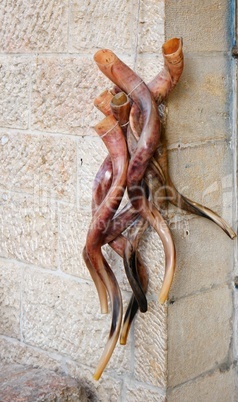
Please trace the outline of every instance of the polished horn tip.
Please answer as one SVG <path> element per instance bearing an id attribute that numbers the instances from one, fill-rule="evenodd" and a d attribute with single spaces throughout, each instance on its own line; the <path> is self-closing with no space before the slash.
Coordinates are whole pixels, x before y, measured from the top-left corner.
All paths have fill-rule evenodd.
<path id="1" fill-rule="evenodd" d="M 126 345 L 127 341 L 127 338 L 121 337 L 120 340 L 120 345 Z"/>
<path id="2" fill-rule="evenodd" d="M 230 237 L 232 240 L 236 238 L 237 236 L 237 234 L 232 230 L 230 233 Z"/>
<path id="3" fill-rule="evenodd" d="M 160 294 L 158 298 L 159 304 L 163 305 L 167 300 L 167 295 Z"/>
<path id="4" fill-rule="evenodd" d="M 93 376 L 93 378 L 96 382 L 97 381 L 100 379 L 101 375 L 102 374 L 100 374 L 96 372 L 95 372 Z"/>

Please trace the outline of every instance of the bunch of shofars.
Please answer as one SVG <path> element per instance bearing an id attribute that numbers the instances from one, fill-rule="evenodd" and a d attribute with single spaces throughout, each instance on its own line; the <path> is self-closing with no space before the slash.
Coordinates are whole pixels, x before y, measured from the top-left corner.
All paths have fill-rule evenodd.
<path id="1" fill-rule="evenodd" d="M 99 69 L 114 84 L 110 90 L 106 90 L 94 100 L 94 105 L 106 116 L 94 128 L 104 143 L 108 151 L 108 155 L 97 172 L 93 186 L 92 209 L 92 220 L 87 235 L 83 256 L 97 289 L 102 313 L 108 313 L 108 296 L 110 301 L 112 312 L 111 326 L 108 340 L 93 377 L 98 381 L 113 352 L 119 337 L 121 345 L 126 343 L 130 327 L 138 309 L 143 313 L 147 311 L 146 293 L 148 285 L 148 273 L 138 250 L 138 246 L 143 233 L 149 225 L 158 233 L 163 245 L 165 257 L 165 273 L 158 301 L 163 304 L 167 300 L 174 274 L 176 261 L 175 246 L 164 213 L 167 201 L 188 212 L 208 219 L 219 225 L 232 240 L 236 235 L 224 220 L 211 210 L 189 199 L 178 192 L 169 177 L 163 119 L 159 112 L 159 107 L 177 83 L 183 71 L 183 62 L 182 39 L 172 38 L 164 43 L 162 50 L 164 65 L 161 72 L 150 82 L 145 84 L 141 78 L 111 51 L 106 49 L 100 50 L 95 54 L 94 59 Z M 123 320 L 122 298 L 118 282 L 101 249 L 106 243 L 122 257 L 126 274 L 133 292 Z M 126 191 L 129 201 L 124 207 L 120 207 L 121 201 Z"/>

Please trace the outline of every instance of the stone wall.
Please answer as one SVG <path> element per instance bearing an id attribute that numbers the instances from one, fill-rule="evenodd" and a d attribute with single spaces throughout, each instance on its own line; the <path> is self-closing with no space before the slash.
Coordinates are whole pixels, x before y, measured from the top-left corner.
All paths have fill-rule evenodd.
<path id="1" fill-rule="evenodd" d="M 98 399 L 102 401 L 164 401 L 166 388 L 166 359 L 167 355 L 166 308 L 158 305 L 157 299 L 163 275 L 163 253 L 160 241 L 150 229 L 143 243 L 145 259 L 150 270 L 149 309 L 147 314 L 138 316 L 127 346 L 118 346 L 102 379 L 97 383 L 92 380 L 92 375 L 106 342 L 110 325 L 110 316 L 101 315 L 96 291 L 82 259 L 82 251 L 90 218 L 91 185 L 98 168 L 106 154 L 106 149 L 91 127 L 103 117 L 93 108 L 93 100 L 109 83 L 98 71 L 92 60 L 96 50 L 101 47 L 109 47 L 148 81 L 159 71 L 162 65 L 161 46 L 164 41 L 164 2 L 159 0 L 139 1 L 72 1 L 44 0 L 40 2 L 11 0 L 0 4 L 1 33 L 0 38 L 0 149 L 1 174 L 0 179 L 0 223 L 0 357 L 3 362 L 26 364 L 58 371 L 86 380 Z M 120 259 L 106 249 L 123 292 L 123 298 L 126 305 L 131 294 Z"/>
<path id="2" fill-rule="evenodd" d="M 96 291 L 82 259 L 82 250 L 90 218 L 91 187 L 94 176 L 107 151 L 91 127 L 103 117 L 93 108 L 93 100 L 109 83 L 98 71 L 92 60 L 93 55 L 99 47 L 110 47 L 148 82 L 162 67 L 161 46 L 164 41 L 164 2 L 157 0 L 88 1 L 44 0 L 40 2 L 11 0 L 0 4 L 0 161 L 1 165 L 0 188 L 0 358 L 3 362 L 24 364 L 65 373 L 86 381 L 98 401 L 132 401 L 164 402 L 167 388 L 168 402 L 221 402 L 234 400 L 235 345 L 233 329 L 234 305 L 234 244 L 213 223 L 170 209 L 170 223 L 176 243 L 178 259 L 176 276 L 167 308 L 159 306 L 157 299 L 163 276 L 164 256 L 160 241 L 152 230 L 148 230 L 141 245 L 150 276 L 148 313 L 138 315 L 127 346 L 118 346 L 100 382 L 93 382 L 92 375 L 106 341 L 110 324 L 110 316 L 101 315 Z M 165 30 L 167 38 L 180 35 L 184 38 L 185 68 L 180 84 L 168 99 L 167 134 L 171 175 L 178 189 L 191 198 L 204 203 L 222 215 L 235 229 L 234 198 L 235 134 L 233 129 L 234 85 L 234 64 L 231 59 L 231 24 L 232 13 L 229 0 L 189 1 L 165 0 Z M 129 301 L 130 292 L 120 259 L 107 248 L 106 252 L 123 291 L 124 305 Z"/>
<path id="3" fill-rule="evenodd" d="M 166 37 L 180 34 L 184 38 L 185 61 L 185 71 L 178 86 L 169 99 L 169 109 L 167 131 L 170 152 L 172 177 L 180 190 L 189 197 L 205 204 L 219 213 L 237 230 L 236 209 L 236 129 L 236 96 L 235 67 L 231 50 L 234 38 L 234 2 L 214 0 L 204 1 L 185 1 L 169 0 L 165 2 L 166 26 Z M 234 380 L 237 355 L 234 351 L 237 328 L 233 329 L 234 311 L 234 272 L 234 263 L 236 240 L 232 242 L 219 228 L 203 219 L 190 216 L 182 216 L 180 226 L 174 229 L 178 255 L 177 274 L 170 294 L 171 302 L 168 309 L 168 402 L 208 402 L 237 401 L 234 390 Z"/>

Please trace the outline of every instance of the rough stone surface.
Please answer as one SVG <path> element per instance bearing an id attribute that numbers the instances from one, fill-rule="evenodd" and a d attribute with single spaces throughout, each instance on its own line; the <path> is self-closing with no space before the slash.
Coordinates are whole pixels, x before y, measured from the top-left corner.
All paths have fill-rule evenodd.
<path id="1" fill-rule="evenodd" d="M 175 36 L 183 37 L 185 56 L 185 68 L 179 84 L 170 95 L 168 104 L 167 137 L 170 147 L 175 149 L 170 154 L 170 165 L 172 178 L 178 189 L 192 199 L 208 206 L 220 214 L 231 224 L 232 220 L 233 190 L 232 160 L 235 152 L 230 143 L 232 132 L 231 110 L 232 82 L 231 59 L 230 55 L 232 22 L 231 5 L 229 1 L 184 1 L 167 0 L 165 4 L 165 34 L 167 38 Z M 232 291 L 224 285 L 231 280 L 232 260 L 232 242 L 213 224 L 199 218 L 191 220 L 181 214 L 178 220 L 174 218 L 175 210 L 172 209 L 172 226 L 177 248 L 178 259 L 176 276 L 170 294 L 173 304 L 169 305 L 168 334 L 168 384 L 170 391 L 168 395 L 168 402 L 201 401 L 217 401 L 234 400 L 234 390 L 231 386 L 230 375 L 225 371 L 213 373 L 218 364 L 229 365 L 228 357 L 233 359 L 230 344 L 232 333 L 231 325 L 232 309 L 231 303 Z M 213 374 L 205 375 L 210 369 Z M 183 297 L 192 293 L 193 297 Z M 183 159 L 183 169 L 180 163 Z"/>
<path id="2" fill-rule="evenodd" d="M 234 305 L 235 309 L 234 324 L 234 357 L 237 362 L 238 360 L 238 289 L 237 284 L 236 287 L 234 289 Z M 237 389 L 238 387 L 238 374 L 237 376 Z M 236 283 L 238 279 L 236 275 L 235 280 Z"/>
<path id="3" fill-rule="evenodd" d="M 171 177 L 178 191 L 189 198 L 210 208 L 222 216 L 230 222 L 232 210 L 232 167 L 231 163 L 232 157 L 232 150 L 224 142 L 207 144 L 195 147 L 181 148 L 178 152 L 175 150 L 169 153 L 169 162 Z"/>
<path id="4" fill-rule="evenodd" d="M 60 262 L 60 266 L 61 270 L 69 274 L 83 278 L 89 279 L 90 277 L 88 270 L 83 260 L 82 253 L 83 249 L 85 245 L 86 238 L 86 234 L 91 220 L 90 214 L 84 213 L 81 209 L 71 205 L 61 205 L 59 209 L 59 240 Z"/>
<path id="5" fill-rule="evenodd" d="M 103 143 L 100 138 L 95 135 L 91 137 L 87 136 L 79 139 L 78 146 L 78 187 L 77 208 L 72 208 L 68 205 L 60 207 L 60 251 L 61 269 L 68 273 L 85 278 L 90 278 L 88 271 L 82 259 L 82 252 L 85 244 L 87 232 L 91 221 L 91 211 L 92 189 L 93 181 L 99 167 L 106 156 L 107 152 Z"/>
<path id="6" fill-rule="evenodd" d="M 1 56 L 0 59 L 0 126 L 7 127 L 25 129 L 28 127 L 29 113 L 30 79 L 31 73 L 31 62 L 25 57 L 21 57 Z"/>
<path id="7" fill-rule="evenodd" d="M 167 337 L 166 333 L 167 317 L 167 312 L 166 307 L 159 305 L 159 303 L 150 301 L 148 311 L 146 314 L 139 314 L 135 322 L 135 348 L 134 352 L 135 356 L 135 376 L 136 380 L 157 386 L 166 387 L 166 380 L 167 366 L 166 362 L 167 352 Z"/>
<path id="8" fill-rule="evenodd" d="M 91 216 L 91 211 L 92 189 L 94 179 L 99 168 L 108 154 L 107 150 L 101 139 L 96 135 L 91 136 L 86 136 L 82 138 L 79 138 L 78 149 L 78 178 L 79 196 L 78 201 L 82 214 L 86 215 Z"/>
<path id="9" fill-rule="evenodd" d="M 146 267 L 149 278 L 148 295 L 155 295 L 156 298 L 158 298 L 159 294 L 162 284 L 164 273 L 164 252 L 162 244 L 160 239 L 157 233 L 152 229 L 148 228 L 144 234 L 141 240 L 139 247 L 140 253 Z"/>
<path id="10" fill-rule="evenodd" d="M 127 385 L 126 393 L 125 402 L 142 402 L 146 401 L 149 402 L 166 402 L 166 399 L 162 392 L 158 390 L 158 391 L 154 389 L 145 388 L 141 385 L 137 385 L 137 386 L 132 383 L 131 383 Z"/>
<path id="11" fill-rule="evenodd" d="M 2 363 L 9 364 L 18 364 L 27 365 L 36 368 L 43 368 L 55 371 L 62 371 L 62 356 L 54 354 L 47 353 L 40 349 L 35 348 L 25 344 L 12 338 L 8 338 L 0 335 L 0 358 Z"/>
<path id="12" fill-rule="evenodd" d="M 46 370 L 30 368 L 18 365 L 12 365 L 8 366 L 1 364 L 0 366 L 1 370 L 0 379 L 0 400 L 6 402 L 15 402 L 19 401 L 26 402 L 52 402 L 56 401 L 61 402 L 67 401 L 76 402 L 80 401 L 84 402 L 88 401 L 87 393 L 83 386 L 77 381 L 72 378 L 57 374 L 53 372 Z"/>
<path id="13" fill-rule="evenodd" d="M 0 160 L 1 166 L 0 189 L 5 190 L 33 194 L 36 199 L 42 197 L 49 199 L 53 198 L 57 198 L 65 201 L 76 202 L 76 143 L 74 139 L 53 136 L 21 134 L 7 133 L 0 135 Z"/>
<path id="14" fill-rule="evenodd" d="M 148 1 L 144 0 L 140 2 L 139 11 L 139 16 L 138 39 L 138 53 L 144 53 L 148 52 L 153 53 L 157 53 L 161 51 L 160 47 L 164 40 L 164 1 L 159 0 L 150 0 Z"/>
<path id="15" fill-rule="evenodd" d="M 229 280 L 231 276 L 233 242 L 213 223 L 203 218 L 195 218 L 197 219 L 184 220 L 176 223 L 172 231 L 174 240 L 176 245 L 177 259 L 175 278 L 170 293 L 170 298 L 175 299 L 221 284 Z"/>
<path id="16" fill-rule="evenodd" d="M 165 33 L 170 37 L 176 36 L 183 37 L 186 52 L 198 52 L 227 51 L 230 45 L 230 32 L 231 26 L 230 17 L 231 19 L 230 12 L 231 6 L 229 0 L 202 0 L 198 2 L 195 0 L 165 0 Z"/>
<path id="17" fill-rule="evenodd" d="M 110 328 L 111 314 L 105 315 L 100 313 L 99 301 L 95 289 L 94 284 L 90 283 L 72 281 L 62 275 L 47 274 L 41 271 L 35 271 L 27 269 L 24 274 L 23 305 L 23 339 L 28 344 L 50 352 L 57 352 L 77 361 L 84 362 L 89 366 L 95 368 L 101 355 L 107 339 Z M 119 373 L 128 370 L 130 362 L 130 344 L 124 347 L 118 345 L 108 367 Z"/>
<path id="18" fill-rule="evenodd" d="M 217 402 L 221 402 L 226 401 L 235 402 L 234 385 L 234 373 L 231 369 L 230 371 L 224 372 L 215 371 L 215 372 L 209 375 L 204 376 L 192 382 L 189 382 L 179 387 L 168 393 L 167 402 L 201 402 L 210 402 L 212 401 Z"/>
<path id="19" fill-rule="evenodd" d="M 0 256 L 7 258 L 13 258 L 25 262 L 41 266 L 47 268 L 55 269 L 57 265 L 56 259 L 57 255 L 58 228 L 57 225 L 57 206 L 52 200 L 36 199 L 33 197 L 1 192 L 0 195 Z"/>
<path id="20" fill-rule="evenodd" d="M 214 368 L 227 360 L 232 331 L 231 325 L 232 307 L 231 292 L 226 285 L 215 290 L 204 292 L 194 296 L 181 299 L 170 305 L 168 318 L 169 334 L 174 334 L 168 337 L 168 376 L 169 386 L 172 387 L 176 385 L 192 379 L 205 372 Z"/>
<path id="21" fill-rule="evenodd" d="M 36 4 L 35 0 L 25 1 L 21 1 L 11 0 L 7 2 L 1 2 L 0 7 L 1 32 L 0 41 L 0 46 L 1 52 L 6 52 L 25 53 L 33 51 L 53 52 L 57 52 L 65 50 L 67 46 L 67 35 L 68 15 L 66 6 L 68 1 L 64 0 L 62 1 L 56 0 L 44 0 Z"/>
<path id="22" fill-rule="evenodd" d="M 70 42 L 72 51 L 87 52 L 92 52 L 92 49 L 101 48 L 108 48 L 116 52 L 121 51 L 131 51 L 135 50 L 138 7 L 138 2 L 134 0 L 129 2 L 127 0 L 123 0 L 119 2 L 105 2 L 101 0 L 97 2 L 90 0 L 86 2 L 78 1 L 72 2 L 71 10 L 70 33 Z"/>
<path id="23" fill-rule="evenodd" d="M 34 68 L 32 102 L 32 125 L 36 130 L 44 131 L 79 134 L 83 135 L 87 134 L 88 127 L 95 124 L 98 119 L 98 115 L 93 105 L 93 99 L 109 84 L 93 63 L 92 57 L 69 58 L 51 57 L 47 58 L 39 57 Z"/>
<path id="24" fill-rule="evenodd" d="M 235 385 L 234 398 L 236 398 L 236 396 L 238 393 L 238 371 L 236 368 L 235 373 Z"/>
<path id="25" fill-rule="evenodd" d="M 94 368 L 90 368 L 85 366 L 84 362 L 77 363 L 69 360 L 68 358 L 65 365 L 65 358 L 60 355 L 56 355 L 55 353 L 50 353 L 41 349 L 33 347 L 11 339 L 0 337 L 0 356 L 1 362 L 10 365 L 24 364 L 36 368 L 43 368 L 47 370 L 55 371 L 60 373 L 66 371 L 68 375 L 69 375 L 82 383 L 87 393 L 88 400 L 92 402 L 115 402 L 119 401 L 122 382 L 121 381 L 111 377 L 104 373 L 100 380 L 101 381 L 94 381 L 93 376 Z"/>
<path id="26" fill-rule="evenodd" d="M 89 398 L 90 402 L 119 402 L 121 393 L 122 381 L 119 379 L 110 376 L 104 373 L 99 382 L 93 379 L 93 370 L 82 365 L 78 364 L 78 365 L 74 362 L 67 362 L 67 371 L 69 375 L 84 382 L 84 387 L 88 390 L 89 394 L 88 398 Z"/>
<path id="27" fill-rule="evenodd" d="M 216 139 L 230 139 L 231 135 L 231 119 L 230 102 L 231 74 L 229 74 L 229 66 L 230 60 L 226 57 L 222 55 L 210 55 L 205 56 L 197 55 L 190 56 L 185 54 L 185 65 L 183 74 L 179 83 L 169 96 L 168 115 L 166 130 L 166 137 L 169 144 L 186 143 L 196 143 Z"/>
<path id="28" fill-rule="evenodd" d="M 135 70 L 140 77 L 148 84 L 161 70 L 163 66 L 163 58 L 161 54 L 161 49 L 156 55 L 146 54 L 143 53 L 138 55 L 136 62 L 136 66 Z"/>
<path id="29" fill-rule="evenodd" d="M 0 260 L 0 333 L 6 336 L 9 336 L 13 338 L 20 338 L 20 310 L 21 302 L 20 298 L 21 292 L 21 270 L 16 263 L 9 263 L 8 261 L 4 261 Z"/>

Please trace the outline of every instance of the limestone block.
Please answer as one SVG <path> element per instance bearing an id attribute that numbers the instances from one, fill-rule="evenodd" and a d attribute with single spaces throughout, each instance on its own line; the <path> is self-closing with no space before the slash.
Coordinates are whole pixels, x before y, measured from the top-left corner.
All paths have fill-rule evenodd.
<path id="1" fill-rule="evenodd" d="M 230 29 L 230 12 L 231 8 L 228 0 L 212 0 L 210 1 L 202 0 L 198 2 L 195 0 L 169 0 L 165 2 L 165 14 L 169 17 L 165 19 L 165 32 L 167 37 L 171 37 L 175 36 L 179 37 L 183 37 L 186 51 L 192 52 L 225 51 L 229 49 L 230 43 L 229 31 Z"/>
<path id="2" fill-rule="evenodd" d="M 20 301 L 21 293 L 21 268 L 17 266 L 17 264 L 8 262 L 8 261 L 1 260 L 0 263 L 0 333 L 3 335 L 13 337 L 20 339 L 20 321 L 21 299 Z"/>
<path id="3" fill-rule="evenodd" d="M 185 67 L 179 83 L 169 96 L 169 107 L 167 124 L 166 129 L 166 137 L 169 144 L 186 143 L 197 143 L 201 141 L 216 139 L 229 139 L 231 136 L 231 119 L 230 102 L 231 74 L 228 66 L 229 60 L 223 55 L 201 55 L 192 56 L 185 54 Z"/>
<path id="4" fill-rule="evenodd" d="M 91 216 L 91 212 L 92 190 L 94 179 L 97 173 L 99 168 L 108 154 L 107 150 L 102 140 L 97 135 L 79 137 L 78 148 L 78 168 L 79 204 L 81 212 L 86 216 Z"/>
<path id="5" fill-rule="evenodd" d="M 95 369 L 107 340 L 110 328 L 111 320 L 111 314 L 105 315 L 101 314 L 97 295 L 93 284 L 80 281 L 73 281 L 72 279 L 64 278 L 64 275 L 46 274 L 41 271 L 26 270 L 24 275 L 23 304 L 23 339 L 28 344 L 52 353 L 56 352 Z M 108 368 L 118 373 L 128 370 L 130 359 L 130 343 L 124 347 L 119 345 L 113 355 Z"/>
<path id="6" fill-rule="evenodd" d="M 90 221 L 91 218 L 78 208 L 70 205 L 60 205 L 59 210 L 59 242 L 60 262 L 60 266 L 61 270 L 69 274 L 83 278 L 89 279 L 90 275 L 86 266 L 83 260 L 82 253 L 85 244 L 87 231 L 89 227 Z"/>
<path id="7" fill-rule="evenodd" d="M 135 361 L 134 365 L 135 369 L 135 380 L 156 386 L 166 387 L 167 353 L 167 336 L 166 332 L 167 318 L 167 311 L 166 306 L 162 306 L 157 302 L 150 300 L 148 311 L 144 314 L 139 314 L 135 322 L 135 348 L 134 352 L 135 356 Z"/>
<path id="8" fill-rule="evenodd" d="M 0 158 L 1 168 L 0 187 L 4 190 L 8 190 L 32 194 L 34 197 L 55 198 L 70 202 L 76 202 L 76 171 L 77 167 L 76 156 L 76 143 L 74 139 L 53 136 L 39 135 L 40 136 L 17 133 L 17 134 L 7 133 L 0 135 Z"/>
<path id="9" fill-rule="evenodd" d="M 18 365 L 8 365 L 0 364 L 1 371 L 0 378 L 0 400 L 7 402 L 21 401 L 24 402 L 30 402 L 34 400 L 34 402 L 52 402 L 57 400 L 59 402 L 69 401 L 76 402 L 80 401 L 84 402 L 88 402 L 87 392 L 83 385 L 78 381 L 70 377 L 58 374 L 48 370 L 37 369 Z"/>
<path id="10" fill-rule="evenodd" d="M 237 395 L 238 393 L 238 388 L 237 373 L 237 369 L 235 372 L 235 390 L 234 395 Z"/>
<path id="11" fill-rule="evenodd" d="M 136 67 L 136 71 L 139 76 L 148 84 L 161 70 L 163 66 L 163 58 L 161 52 L 161 46 L 160 49 L 157 54 L 139 54 L 137 58 Z"/>
<path id="12" fill-rule="evenodd" d="M 164 0 L 150 0 L 148 1 L 144 0 L 140 2 L 139 15 L 138 40 L 138 52 L 141 53 L 149 52 L 152 53 L 157 53 L 161 51 L 161 46 L 164 40 Z"/>
<path id="13" fill-rule="evenodd" d="M 25 129 L 28 127 L 29 113 L 29 96 L 30 86 L 31 64 L 26 57 L 21 57 L 1 56 L 0 59 L 0 126 L 7 127 Z M 2 2 L 0 6 L 2 8 Z"/>
<path id="14" fill-rule="evenodd" d="M 232 310 L 232 299 L 231 291 L 227 286 L 223 286 L 214 290 L 205 292 L 189 297 L 181 299 L 169 306 L 168 325 L 168 382 L 169 387 L 173 387 L 184 382 L 192 379 L 204 372 L 214 368 L 219 364 L 226 362 L 228 355 L 232 332 L 231 324 Z"/>
<path id="15" fill-rule="evenodd" d="M 93 370 L 84 366 L 71 361 L 71 362 L 67 361 L 67 370 L 69 375 L 73 377 L 82 381 L 84 385 L 88 392 L 88 397 L 90 401 L 95 402 L 116 402 L 120 401 L 120 397 L 122 384 L 121 380 L 110 376 L 104 373 L 99 382 L 93 379 Z"/>
<path id="16" fill-rule="evenodd" d="M 134 0 L 130 2 L 123 0 L 119 2 L 113 1 L 105 2 L 101 0 L 97 2 L 90 0 L 85 3 L 81 0 L 72 2 L 71 10 L 70 31 L 70 47 L 71 51 L 87 52 L 91 49 L 102 48 L 108 48 L 114 51 L 121 52 L 129 51 L 133 52 L 135 47 L 136 39 L 137 20 L 136 19 L 138 11 L 138 3 Z"/>
<path id="17" fill-rule="evenodd" d="M 177 261 L 174 281 L 170 293 L 170 298 L 175 299 L 221 284 L 229 280 L 231 273 L 233 258 L 233 242 L 213 223 L 203 218 L 195 218 L 197 219 L 184 220 L 180 223 L 175 224 L 172 231 L 177 251 Z"/>
<path id="18" fill-rule="evenodd" d="M 52 56 L 48 58 L 40 57 L 34 67 L 32 102 L 32 124 L 35 129 L 42 131 L 58 132 L 85 135 L 88 131 L 85 129 L 94 125 L 98 120 L 98 113 L 93 105 L 94 98 L 102 92 L 108 85 L 112 87 L 99 71 L 91 57 L 70 58 Z"/>
<path id="19" fill-rule="evenodd" d="M 164 273 L 164 251 L 162 243 L 158 235 L 152 228 L 148 228 L 144 234 L 141 240 L 139 245 L 139 249 L 142 259 L 144 262 L 149 278 L 148 295 L 154 294 L 158 299 L 159 294 L 162 284 Z"/>
<path id="20" fill-rule="evenodd" d="M 0 255 L 5 258 L 14 259 L 44 267 L 50 269 L 55 269 L 57 265 L 56 259 L 57 255 L 58 229 L 57 224 L 58 211 L 56 203 L 49 199 L 43 199 L 36 200 L 35 197 L 6 193 L 1 192 L 0 197 Z"/>
<path id="21" fill-rule="evenodd" d="M 238 357 L 238 292 L 237 285 L 236 285 L 234 293 L 234 305 L 235 309 L 234 320 L 234 352 L 235 358 L 237 361 Z M 235 280 L 236 282 L 237 280 L 237 276 Z M 238 382 L 237 385 L 238 387 Z"/>
<path id="22" fill-rule="evenodd" d="M 181 148 L 179 151 L 174 150 L 169 153 L 169 162 L 171 177 L 178 191 L 189 198 L 210 208 L 222 216 L 230 222 L 232 210 L 232 188 L 227 183 L 232 180 L 232 168 L 231 164 L 232 158 L 232 151 L 228 145 L 222 143 L 213 143 L 196 147 Z M 226 203 L 229 199 L 229 205 Z"/>
<path id="23" fill-rule="evenodd" d="M 45 351 L 27 345 L 22 342 L 15 340 L 11 338 L 0 338 L 0 357 L 2 363 L 11 364 L 22 364 L 37 368 L 43 368 L 56 371 L 62 371 L 61 361 L 62 357 L 58 355 L 44 352 Z"/>
<path id="24" fill-rule="evenodd" d="M 50 52 L 61 52 L 67 49 L 68 12 L 67 7 L 68 2 L 65 0 L 61 1 L 57 0 L 44 0 L 36 4 L 35 0 L 25 1 L 20 1 L 12 0 L 9 2 L 1 2 L 0 9 L 0 19 L 2 22 L 1 27 L 0 46 L 1 52 L 23 52 L 25 53 L 33 51 Z"/>
<path id="25" fill-rule="evenodd" d="M 137 385 L 130 382 L 127 387 L 126 392 L 125 402 L 142 402 L 146 401 L 151 402 L 166 402 L 166 398 L 162 390 L 149 389 L 147 385 L 146 388 L 141 384 L 142 385 Z"/>
<path id="26" fill-rule="evenodd" d="M 169 393 L 167 398 L 168 402 L 191 402 L 189 401 L 198 402 L 202 401 L 204 402 L 208 402 L 212 401 L 216 402 L 225 401 L 235 401 L 234 396 L 234 374 L 232 370 L 223 372 L 216 371 L 209 375 L 204 376 L 175 389 L 170 392 Z"/>

